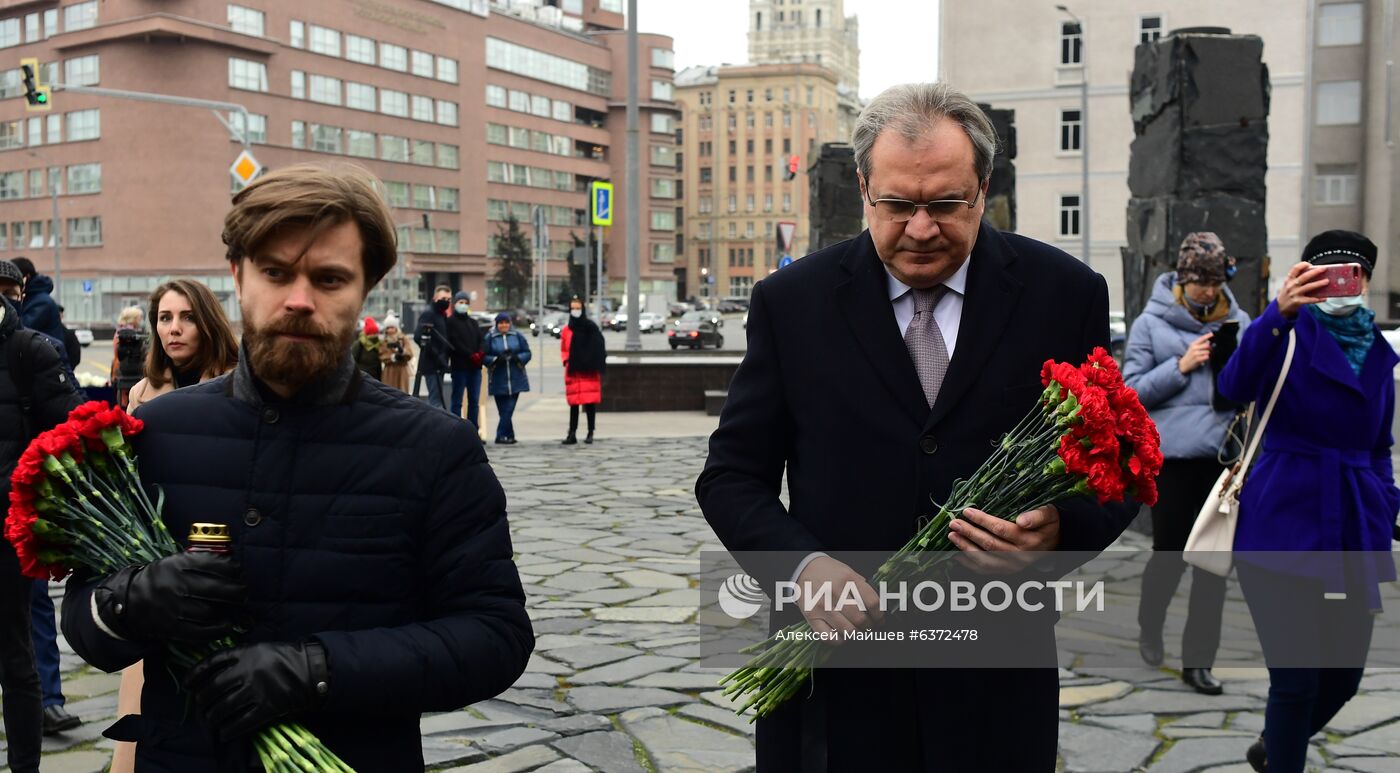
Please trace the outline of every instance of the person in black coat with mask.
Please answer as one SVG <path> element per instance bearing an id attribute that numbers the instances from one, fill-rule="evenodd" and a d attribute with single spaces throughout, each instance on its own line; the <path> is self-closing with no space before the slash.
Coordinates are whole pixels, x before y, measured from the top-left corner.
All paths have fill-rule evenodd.
<path id="1" fill-rule="evenodd" d="M 417 375 L 427 382 L 429 403 L 446 410 L 448 406 L 443 391 L 443 374 L 449 370 L 452 347 L 447 330 L 447 319 L 450 305 L 451 289 L 443 284 L 435 287 L 431 305 L 420 314 L 414 339 L 419 348 L 419 355 Z M 417 398 L 417 380 L 412 394 Z"/>
<path id="2" fill-rule="evenodd" d="M 481 329 L 477 322 L 470 314 L 470 296 L 464 291 L 459 291 L 454 295 L 452 310 L 446 321 L 447 335 L 451 346 L 450 365 L 452 379 L 451 412 L 458 416 L 462 416 L 463 398 L 465 392 L 467 407 L 466 417 L 475 427 L 479 421 L 481 368 L 483 357 L 483 337 Z"/>

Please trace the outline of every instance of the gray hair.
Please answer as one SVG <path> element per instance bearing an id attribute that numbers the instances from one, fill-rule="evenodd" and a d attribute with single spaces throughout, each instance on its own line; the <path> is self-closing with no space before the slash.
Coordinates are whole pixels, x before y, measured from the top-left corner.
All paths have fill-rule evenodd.
<path id="1" fill-rule="evenodd" d="M 892 128 L 911 142 L 920 138 L 939 119 L 947 118 L 958 124 L 971 140 L 974 153 L 974 166 L 980 183 L 989 179 L 997 146 L 997 136 L 991 122 L 972 99 L 944 82 L 895 85 L 880 93 L 863 109 L 855 125 L 852 140 L 857 169 L 868 180 L 871 170 L 871 152 L 876 140 L 883 131 Z"/>

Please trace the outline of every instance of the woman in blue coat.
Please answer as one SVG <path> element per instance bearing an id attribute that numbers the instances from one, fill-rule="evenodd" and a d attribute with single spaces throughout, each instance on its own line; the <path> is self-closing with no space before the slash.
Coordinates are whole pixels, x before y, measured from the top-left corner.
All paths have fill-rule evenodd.
<path id="1" fill-rule="evenodd" d="M 1368 238 L 1354 232 L 1328 231 L 1311 239 L 1300 262 L 1292 267 L 1279 294 L 1250 329 L 1218 380 L 1221 391 L 1233 400 L 1256 401 L 1262 412 L 1281 371 L 1290 331 L 1296 336 L 1296 350 L 1255 464 L 1242 491 L 1234 544 L 1237 573 L 1269 666 L 1270 686 L 1264 733 L 1247 754 L 1256 770 L 1285 773 L 1303 770 L 1309 742 L 1357 691 L 1370 642 L 1374 611 L 1379 609 L 1378 584 L 1396 579 L 1389 553 L 1400 495 L 1394 483 L 1391 454 L 1395 393 L 1393 367 L 1400 361 L 1374 325 L 1374 313 L 1364 305 L 1378 249 Z M 1324 299 L 1313 295 L 1327 285 L 1323 265 L 1359 263 L 1365 278 L 1358 296 Z"/>
<path id="2" fill-rule="evenodd" d="M 519 394 L 529 390 L 529 383 L 524 366 L 530 361 L 531 353 L 526 337 L 512 329 L 511 319 L 508 313 L 502 312 L 495 317 L 496 329 L 488 334 L 483 347 L 484 353 L 483 362 L 489 373 L 488 394 L 493 396 L 498 410 L 499 419 L 495 442 L 499 444 L 516 444 L 512 419 Z"/>
<path id="3" fill-rule="evenodd" d="M 1186 567 L 1181 555 L 1200 508 L 1224 468 L 1219 454 L 1236 411 L 1217 405 L 1211 356 L 1215 336 L 1227 321 L 1244 328 L 1250 320 L 1226 285 L 1234 264 L 1216 233 L 1198 232 L 1187 235 L 1180 248 L 1176 271 L 1161 274 L 1144 311 L 1135 321 L 1128 339 L 1123 375 L 1127 385 L 1135 389 L 1160 431 L 1165 462 L 1158 480 L 1159 499 L 1152 509 L 1153 553 L 1144 572 L 1138 613 L 1140 654 L 1149 665 L 1159 666 L 1164 660 L 1163 627 L 1167 610 Z M 1199 692 L 1216 696 L 1224 687 L 1211 673 L 1219 643 L 1226 587 L 1224 578 L 1196 568 L 1193 572 L 1187 618 L 1182 643 L 1182 680 Z"/>

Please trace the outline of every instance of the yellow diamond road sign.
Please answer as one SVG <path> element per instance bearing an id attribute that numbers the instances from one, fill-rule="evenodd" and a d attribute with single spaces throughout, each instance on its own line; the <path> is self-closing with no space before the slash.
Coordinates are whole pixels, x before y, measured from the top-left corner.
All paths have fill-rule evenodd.
<path id="1" fill-rule="evenodd" d="M 232 175 L 246 185 L 252 181 L 262 170 L 262 166 L 250 152 L 244 150 L 236 159 L 230 168 Z"/>

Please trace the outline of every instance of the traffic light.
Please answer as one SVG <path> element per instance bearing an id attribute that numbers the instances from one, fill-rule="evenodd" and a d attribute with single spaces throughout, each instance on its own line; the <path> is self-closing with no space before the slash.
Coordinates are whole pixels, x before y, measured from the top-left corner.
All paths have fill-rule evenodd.
<path id="1" fill-rule="evenodd" d="M 50 87 L 39 85 L 38 80 L 39 65 L 37 58 L 26 58 L 21 60 L 21 67 L 26 99 L 28 104 L 27 111 L 46 111 L 50 109 Z"/>
<path id="2" fill-rule="evenodd" d="M 784 175 L 784 181 L 791 181 L 797 176 L 799 169 L 799 158 L 796 154 L 789 157 L 787 166 Z"/>

